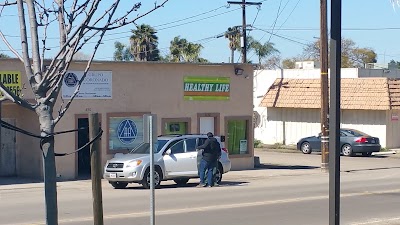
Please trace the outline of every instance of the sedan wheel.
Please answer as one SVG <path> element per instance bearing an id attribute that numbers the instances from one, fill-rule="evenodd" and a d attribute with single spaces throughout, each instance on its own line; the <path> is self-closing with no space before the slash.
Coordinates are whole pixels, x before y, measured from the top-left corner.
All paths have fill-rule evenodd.
<path id="1" fill-rule="evenodd" d="M 353 155 L 353 151 L 351 145 L 347 144 L 345 144 L 344 146 L 343 144 L 342 151 L 343 155 L 346 156 L 351 156 Z"/>
<path id="2" fill-rule="evenodd" d="M 302 143 L 301 147 L 301 151 L 305 154 L 310 154 L 312 150 L 311 149 L 310 143 L 309 142 L 306 142 Z"/>

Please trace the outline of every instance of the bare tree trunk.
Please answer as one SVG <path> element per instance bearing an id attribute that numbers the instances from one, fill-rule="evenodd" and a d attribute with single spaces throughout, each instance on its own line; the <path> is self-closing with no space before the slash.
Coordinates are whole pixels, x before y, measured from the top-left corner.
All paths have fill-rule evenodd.
<path id="1" fill-rule="evenodd" d="M 234 63 L 234 51 L 232 48 L 231 53 L 231 63 Z"/>
<path id="2" fill-rule="evenodd" d="M 57 198 L 56 175 L 56 170 L 54 148 L 54 136 L 49 138 L 44 138 L 42 142 L 43 150 L 43 169 L 45 193 L 46 215 L 46 225 L 58 225 L 58 215 Z M 52 107 L 42 104 L 36 110 L 39 117 L 40 126 L 41 132 L 41 136 L 46 136 L 53 133 L 54 129 L 52 111 Z"/>

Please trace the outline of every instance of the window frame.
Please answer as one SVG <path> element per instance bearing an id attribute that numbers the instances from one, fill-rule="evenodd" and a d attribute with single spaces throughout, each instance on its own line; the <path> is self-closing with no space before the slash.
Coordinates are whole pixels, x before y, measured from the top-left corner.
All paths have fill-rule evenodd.
<path id="1" fill-rule="evenodd" d="M 165 131 L 165 127 L 168 123 L 172 123 L 177 122 L 175 123 L 180 123 L 182 122 L 187 124 L 187 131 L 186 133 L 190 134 L 191 132 L 191 118 L 189 117 L 179 117 L 177 118 L 162 118 L 161 121 L 161 134 L 163 135 L 167 135 Z"/>
<path id="2" fill-rule="evenodd" d="M 109 148 L 110 138 L 109 134 L 110 126 L 110 119 L 116 117 L 122 117 L 120 118 L 127 117 L 125 118 L 132 117 L 143 117 L 144 114 L 150 114 L 150 112 L 115 112 L 113 113 L 106 113 L 106 137 L 106 154 L 108 155 L 112 155 L 118 153 L 128 153 L 133 149 L 127 149 L 129 150 L 124 149 L 116 150 L 112 150 Z"/>
<path id="3" fill-rule="evenodd" d="M 246 124 L 247 144 L 247 153 L 245 154 L 233 154 L 229 153 L 229 157 L 231 158 L 235 158 L 252 157 L 254 154 L 254 135 L 252 127 L 253 125 L 252 126 L 253 119 L 252 121 L 252 116 L 225 116 L 224 118 L 225 132 L 225 146 L 228 150 L 229 152 L 229 143 L 228 126 L 228 122 L 232 120 L 244 120 L 248 123 Z"/>

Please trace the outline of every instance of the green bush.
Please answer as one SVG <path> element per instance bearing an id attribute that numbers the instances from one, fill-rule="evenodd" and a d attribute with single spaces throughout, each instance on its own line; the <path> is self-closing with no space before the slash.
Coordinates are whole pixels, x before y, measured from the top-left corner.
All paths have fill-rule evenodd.
<path id="1" fill-rule="evenodd" d="M 254 148 L 258 148 L 262 147 L 262 142 L 259 140 L 255 139 L 254 142 Z"/>
<path id="2" fill-rule="evenodd" d="M 276 143 L 273 145 L 273 149 L 280 149 L 284 148 L 284 145 L 281 143 L 277 143 L 279 142 Z"/>

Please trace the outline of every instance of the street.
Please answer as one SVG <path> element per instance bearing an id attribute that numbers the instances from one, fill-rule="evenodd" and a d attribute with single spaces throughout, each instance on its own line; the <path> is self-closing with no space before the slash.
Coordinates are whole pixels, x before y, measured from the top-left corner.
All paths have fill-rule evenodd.
<path id="1" fill-rule="evenodd" d="M 199 180 L 191 180 L 187 186 L 179 187 L 169 181 L 162 183 L 162 187 L 156 190 L 156 224 L 162 225 L 183 224 L 199 225 L 210 224 L 257 225 L 287 225 L 296 224 L 319 225 L 328 224 L 329 213 L 328 208 L 328 174 L 320 171 L 319 167 L 321 155 L 316 154 L 306 155 L 295 153 L 284 153 L 256 151 L 255 155 L 260 156 L 261 168 L 244 171 L 232 171 L 224 175 L 223 182 L 220 187 L 208 188 L 195 188 Z M 341 224 L 357 225 L 366 224 L 400 224 L 398 209 L 400 202 L 400 158 L 396 155 L 385 155 L 368 158 L 362 157 L 341 157 Z M 44 224 L 44 207 L 43 186 L 40 182 L 32 184 L 6 184 L 0 186 L 0 225 L 12 225 Z M 150 223 L 149 212 L 149 191 L 136 184 L 132 184 L 123 190 L 115 190 L 103 180 L 103 200 L 105 225 L 126 224 L 144 225 Z M 93 224 L 92 214 L 91 185 L 90 181 L 58 182 L 59 224 L 83 225 Z"/>

